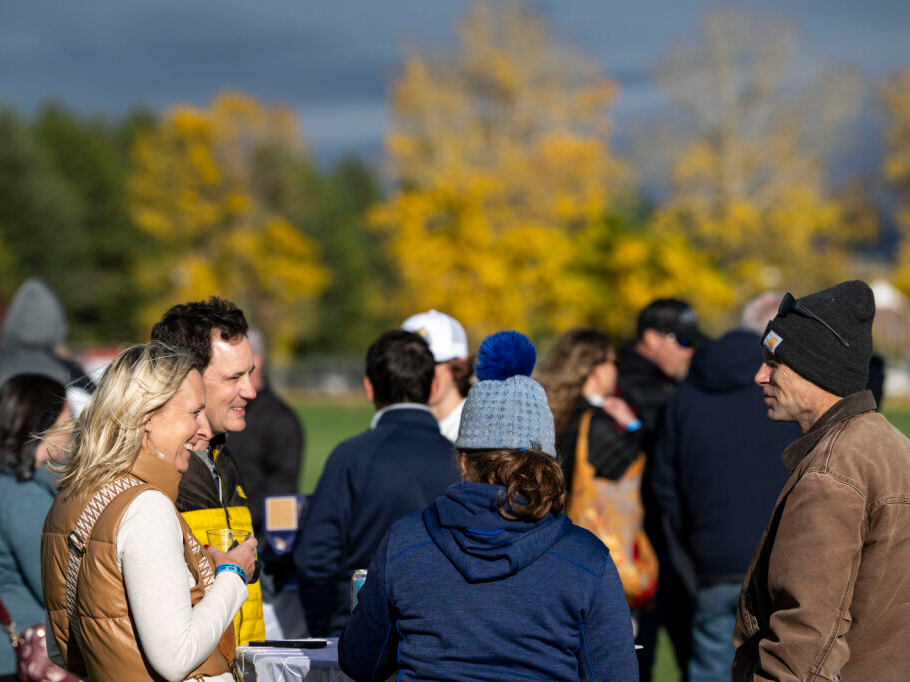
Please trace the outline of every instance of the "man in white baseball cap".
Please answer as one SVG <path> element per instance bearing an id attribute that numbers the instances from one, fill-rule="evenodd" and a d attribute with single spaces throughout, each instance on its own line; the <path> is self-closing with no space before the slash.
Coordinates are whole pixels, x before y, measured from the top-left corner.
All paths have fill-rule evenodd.
<path id="1" fill-rule="evenodd" d="M 463 327 L 456 319 L 444 313 L 433 310 L 412 315 L 401 325 L 401 329 L 421 335 L 428 344 L 436 362 L 436 373 L 437 389 L 430 399 L 429 406 L 440 427 L 440 431 L 445 437 L 454 442 L 457 437 L 463 405 L 469 388 L 472 371 L 469 359 L 467 336 Z"/>

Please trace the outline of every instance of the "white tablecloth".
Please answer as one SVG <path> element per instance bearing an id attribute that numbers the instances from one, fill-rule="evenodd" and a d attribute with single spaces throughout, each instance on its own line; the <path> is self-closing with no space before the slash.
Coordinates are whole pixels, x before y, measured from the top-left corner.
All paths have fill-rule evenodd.
<path id="1" fill-rule="evenodd" d="M 299 682 L 303 680 L 307 682 L 353 682 L 338 668 L 337 639 L 330 638 L 326 647 L 319 649 L 301 649 L 270 647 L 254 647 L 246 646 L 238 648 L 238 657 L 245 682 Z"/>

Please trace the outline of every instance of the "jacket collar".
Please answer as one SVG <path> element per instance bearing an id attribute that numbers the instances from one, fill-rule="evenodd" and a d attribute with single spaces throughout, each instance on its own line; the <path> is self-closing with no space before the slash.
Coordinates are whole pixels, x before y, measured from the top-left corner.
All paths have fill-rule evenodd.
<path id="1" fill-rule="evenodd" d="M 159 489 L 174 503 L 176 503 L 178 488 L 182 474 L 167 463 L 151 454 L 144 452 L 140 452 L 130 472 L 134 476 Z"/>
<path id="2" fill-rule="evenodd" d="M 837 402 L 816 421 L 804 436 L 787 447 L 781 455 L 782 460 L 791 472 L 834 426 L 850 418 L 865 412 L 874 411 L 877 406 L 870 390 L 864 390 L 859 392 L 848 395 Z"/>
<path id="3" fill-rule="evenodd" d="M 435 423 L 435 419 L 427 405 L 418 403 L 396 403 L 380 409 L 375 413 L 371 421 L 370 429 L 375 429 L 381 421 L 395 422 L 411 420 L 416 418 L 417 421 L 425 421 L 427 416 Z"/>

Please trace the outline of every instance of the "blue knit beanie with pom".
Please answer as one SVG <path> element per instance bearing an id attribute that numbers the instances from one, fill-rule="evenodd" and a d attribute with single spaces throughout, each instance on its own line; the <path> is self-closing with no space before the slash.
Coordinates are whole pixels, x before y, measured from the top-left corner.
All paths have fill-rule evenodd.
<path id="1" fill-rule="evenodd" d="M 515 331 L 503 331 L 486 338 L 480 346 L 475 365 L 475 375 L 478 380 L 470 390 L 463 409 L 455 448 L 459 450 L 532 449 L 541 451 L 551 456 L 556 457 L 554 421 L 545 392 L 541 385 L 530 377 L 536 360 L 536 353 L 533 344 L 526 336 Z"/>

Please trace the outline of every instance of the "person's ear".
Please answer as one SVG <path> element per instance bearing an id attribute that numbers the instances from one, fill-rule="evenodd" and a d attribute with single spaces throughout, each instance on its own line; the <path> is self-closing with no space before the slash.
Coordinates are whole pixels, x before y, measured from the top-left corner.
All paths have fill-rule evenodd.
<path id="1" fill-rule="evenodd" d="M 368 377 L 364 377 L 363 382 L 364 390 L 366 394 L 367 399 L 370 403 L 374 403 L 374 397 L 375 395 L 373 386 L 371 382 Z"/>
<path id="2" fill-rule="evenodd" d="M 460 465 L 462 476 L 464 479 L 467 474 L 467 458 L 465 454 L 460 454 Z"/>
<path id="3" fill-rule="evenodd" d="M 663 337 L 656 329 L 648 328 L 642 334 L 642 341 L 646 348 L 653 349 L 657 347 Z"/>
<path id="4" fill-rule="evenodd" d="M 438 373 L 434 373 L 434 377 L 431 385 L 430 396 L 429 394 L 428 404 L 434 403 L 437 397 L 440 390 L 441 383 L 439 378 Z"/>

